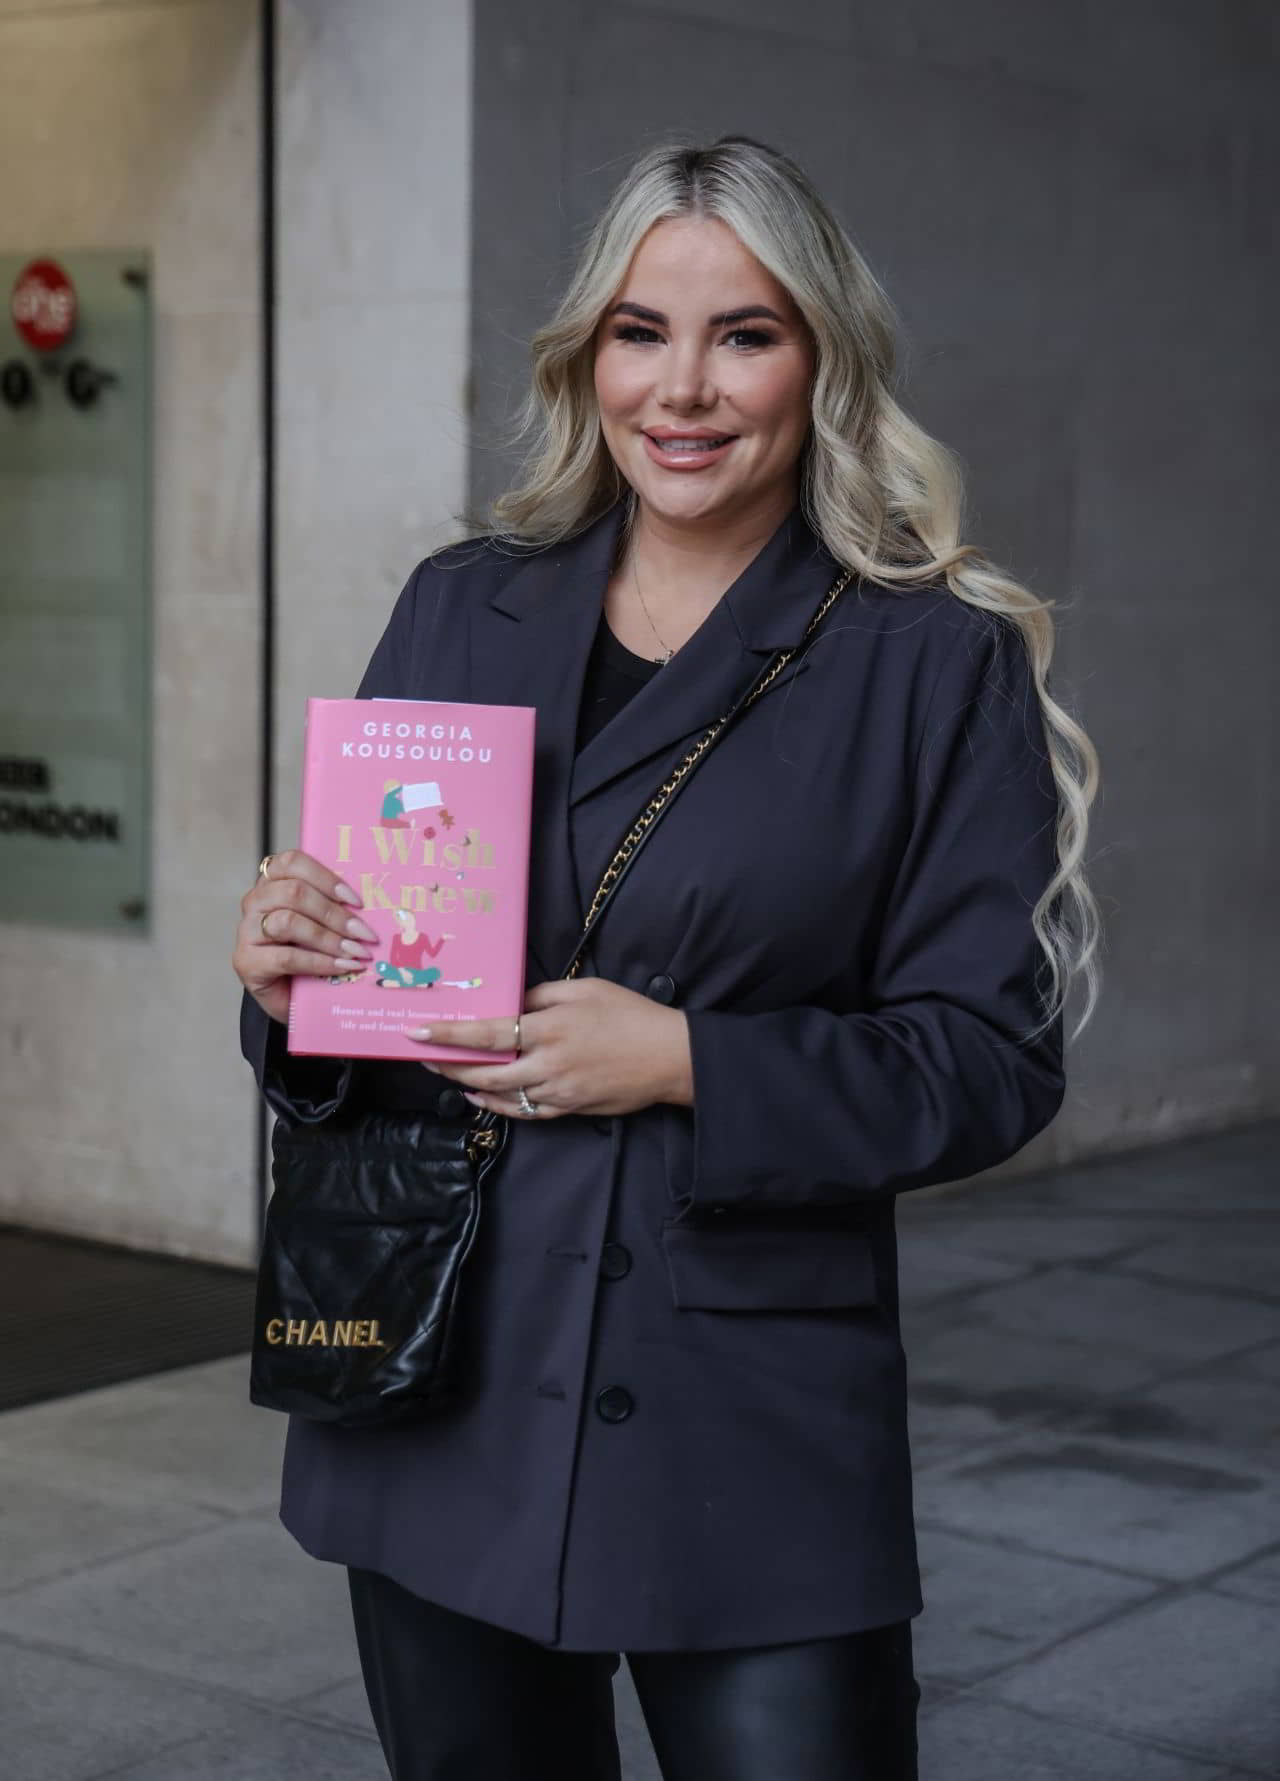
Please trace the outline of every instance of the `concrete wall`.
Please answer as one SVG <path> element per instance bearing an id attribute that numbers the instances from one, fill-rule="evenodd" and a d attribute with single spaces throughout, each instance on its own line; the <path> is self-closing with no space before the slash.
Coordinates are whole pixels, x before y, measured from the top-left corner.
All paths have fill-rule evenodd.
<path id="1" fill-rule="evenodd" d="M 154 265 L 154 772 L 152 926 L 148 938 L 61 932 L 54 962 L 32 963 L 44 930 L 0 926 L 0 1219 L 229 1260 L 247 1254 L 252 1218 L 252 1104 L 231 1033 L 233 1012 L 228 956 L 238 898 L 256 860 L 259 576 L 257 9 L 252 0 L 189 0 L 160 4 L 0 5 L 0 240 L 6 248 L 149 246 Z"/>
<path id="2" fill-rule="evenodd" d="M 236 1044 L 239 989 L 228 966 L 239 901 L 258 864 L 261 575 L 258 46 L 257 0 L 17 5 L 0 0 L 0 243 L 7 248 L 144 244 L 155 255 L 155 786 L 153 934 L 145 940 L 66 934 L 34 990 L 33 929 L 0 928 L 0 1219 L 241 1263 L 256 1254 L 253 1083 Z M 321 0 L 279 0 L 278 642 L 276 848 L 294 844 L 304 695 L 349 693 L 417 559 L 448 539 L 465 490 L 471 36 L 467 0 L 365 0 L 358 9 Z"/>
<path id="3" fill-rule="evenodd" d="M 1280 270 L 1274 215 L 1280 13 L 1264 0 L 1205 6 L 1190 0 L 987 1 L 958 8 L 942 1 L 672 0 L 660 7 L 476 0 L 474 360 L 476 397 L 473 497 L 487 499 L 509 475 L 498 430 L 526 377 L 528 335 L 550 307 L 586 225 L 634 154 L 670 129 L 750 132 L 796 154 L 829 197 L 897 301 L 906 325 L 906 401 L 968 464 L 973 510 L 970 534 L 1059 608 L 1054 693 L 1078 713 L 1103 755 L 1104 790 L 1093 821 L 1093 879 L 1107 921 L 1106 998 L 1071 1058 L 1071 1095 L 1054 1127 L 1019 1159 L 1027 1167 L 1280 1112 L 1280 1041 L 1270 993 L 1280 978 L 1273 682 L 1278 643 L 1270 528 Z"/>
<path id="4" fill-rule="evenodd" d="M 279 108 L 279 490 L 276 847 L 296 845 L 300 758 L 305 696 L 351 695 L 402 586 L 422 556 L 461 534 L 450 517 L 465 499 L 468 433 L 466 386 L 469 302 L 471 10 L 467 0 L 363 0 L 357 8 L 320 0 L 281 0 Z"/>

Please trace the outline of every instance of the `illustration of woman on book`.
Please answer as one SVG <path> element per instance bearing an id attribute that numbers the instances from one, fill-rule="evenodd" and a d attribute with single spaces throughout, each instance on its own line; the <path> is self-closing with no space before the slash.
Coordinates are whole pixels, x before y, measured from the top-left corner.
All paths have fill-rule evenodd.
<path id="1" fill-rule="evenodd" d="M 398 929 L 391 941 L 388 959 L 376 961 L 375 976 L 381 987 L 427 987 L 439 980 L 442 971 L 428 962 L 439 954 L 448 936 L 434 942 L 418 929 L 414 913 L 409 909 L 398 908 L 393 911 Z"/>
<path id="2" fill-rule="evenodd" d="M 390 777 L 384 783 L 384 793 L 380 814 L 382 827 L 413 827 L 412 821 L 405 817 L 402 782 Z"/>
<path id="3" fill-rule="evenodd" d="M 389 988 L 410 987 L 430 987 L 440 981 L 447 988 L 473 988 L 484 983 L 481 977 L 457 980 L 442 980 L 440 968 L 428 964 L 427 960 L 438 955 L 446 941 L 457 937 L 451 933 L 444 933 L 439 941 L 433 942 L 419 931 L 413 911 L 399 908 L 393 912 L 398 925 L 398 931 L 391 942 L 389 959 L 376 961 L 375 978 L 380 987 Z"/>
<path id="4" fill-rule="evenodd" d="M 443 800 L 438 782 L 429 781 L 406 784 L 396 778 L 388 778 L 384 781 L 380 817 L 381 826 L 392 828 L 416 827 L 411 811 L 436 809 L 441 807 Z M 445 825 L 450 827 L 453 819 L 449 818 Z M 446 813 L 442 812 L 442 821 Z"/>

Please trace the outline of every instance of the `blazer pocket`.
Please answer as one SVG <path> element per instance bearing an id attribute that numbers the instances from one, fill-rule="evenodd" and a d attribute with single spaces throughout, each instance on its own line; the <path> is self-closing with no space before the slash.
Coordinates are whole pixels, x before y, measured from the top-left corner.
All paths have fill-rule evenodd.
<path id="1" fill-rule="evenodd" d="M 661 1236 L 675 1307 L 680 1310 L 762 1311 L 828 1310 L 873 1305 L 878 1299 L 872 1248 L 865 1232 L 850 1228 L 758 1229 L 685 1225 L 676 1220 L 664 1222 Z"/>

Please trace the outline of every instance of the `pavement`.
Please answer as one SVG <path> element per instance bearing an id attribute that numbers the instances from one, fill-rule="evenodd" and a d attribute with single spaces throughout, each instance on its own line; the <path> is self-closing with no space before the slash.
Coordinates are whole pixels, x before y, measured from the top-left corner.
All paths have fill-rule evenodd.
<path id="1" fill-rule="evenodd" d="M 1280 1775 L 1280 1124 L 1176 1143 L 1049 1174 L 908 1194 L 899 1201 L 904 1335 L 910 1366 L 916 1499 L 926 1610 L 915 1622 L 922 1781 L 1208 1781 Z M 285 1419 L 249 1406 L 242 1355 L 0 1414 L 0 1775 L 20 1781 L 387 1781 L 361 1685 L 342 1568 L 308 1559 L 277 1522 L 276 1493 Z M 627 1781 L 659 1781 L 624 1664 L 615 1689 Z"/>

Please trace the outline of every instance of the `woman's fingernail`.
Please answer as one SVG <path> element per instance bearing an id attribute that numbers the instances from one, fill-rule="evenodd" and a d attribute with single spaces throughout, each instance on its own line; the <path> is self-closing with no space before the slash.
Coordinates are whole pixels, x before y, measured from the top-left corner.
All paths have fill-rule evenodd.
<path id="1" fill-rule="evenodd" d="M 352 971 L 361 971 L 368 960 L 362 959 L 340 958 L 333 961 L 339 970 Z"/>
<path id="2" fill-rule="evenodd" d="M 431 1030 L 429 1027 L 407 1029 L 407 1036 L 412 1039 L 419 1040 L 425 1040 L 431 1038 Z"/>
<path id="3" fill-rule="evenodd" d="M 378 938 L 378 934 L 359 918 L 353 916 L 346 922 L 346 930 L 348 934 L 367 941 L 376 942 Z"/>
<path id="4" fill-rule="evenodd" d="M 483 1098 L 474 1094 L 463 1090 L 464 1099 L 478 1106 L 483 1106 Z"/>
<path id="5" fill-rule="evenodd" d="M 353 889 L 340 880 L 335 886 L 333 893 L 335 899 L 356 906 L 360 906 L 360 899 Z"/>
<path id="6" fill-rule="evenodd" d="M 428 1061 L 424 1061 L 421 1067 L 433 1073 L 441 1073 L 438 1066 Z"/>
<path id="7" fill-rule="evenodd" d="M 363 946 L 354 940 L 344 939 L 340 943 L 343 953 L 355 958 L 367 961 L 372 955 L 368 948 Z"/>

